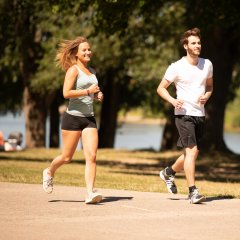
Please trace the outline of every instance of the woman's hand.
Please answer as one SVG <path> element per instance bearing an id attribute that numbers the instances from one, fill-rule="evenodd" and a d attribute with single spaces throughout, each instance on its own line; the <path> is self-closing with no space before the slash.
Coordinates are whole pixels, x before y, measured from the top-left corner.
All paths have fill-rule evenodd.
<path id="1" fill-rule="evenodd" d="M 100 91 L 94 94 L 94 99 L 97 101 L 101 102 L 103 100 L 103 96 L 104 97 L 102 92 Z"/>
<path id="2" fill-rule="evenodd" d="M 91 85 L 88 89 L 89 93 L 93 93 L 94 94 L 101 91 L 100 90 L 100 89 L 98 85 L 96 84 Z"/>

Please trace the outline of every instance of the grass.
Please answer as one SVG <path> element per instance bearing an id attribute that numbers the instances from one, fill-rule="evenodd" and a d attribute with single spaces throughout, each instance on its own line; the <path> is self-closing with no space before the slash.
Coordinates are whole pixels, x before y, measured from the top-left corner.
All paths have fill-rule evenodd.
<path id="1" fill-rule="evenodd" d="M 166 192 L 166 188 L 158 176 L 160 169 L 168 165 L 176 159 L 181 153 L 177 151 L 167 152 L 137 151 L 131 151 L 107 149 L 101 149 L 98 151 L 97 164 L 98 164 L 97 171 L 96 188 L 104 188 L 128 190 L 151 192 Z M 208 196 L 228 198 L 240 198 L 240 181 L 239 156 L 233 155 L 227 155 L 216 153 L 205 155 L 199 157 L 196 168 L 196 184 L 201 191 Z M 0 152 L 0 182 L 11 182 L 41 184 L 42 178 L 42 170 L 48 166 L 52 159 L 60 153 L 60 149 L 31 149 L 18 152 Z M 85 163 L 82 150 L 75 153 L 72 163 L 62 166 L 57 172 L 54 180 L 54 184 L 85 187 L 84 174 Z M 176 179 L 176 183 L 180 193 L 187 194 L 187 190 L 186 181 L 182 172 Z"/>

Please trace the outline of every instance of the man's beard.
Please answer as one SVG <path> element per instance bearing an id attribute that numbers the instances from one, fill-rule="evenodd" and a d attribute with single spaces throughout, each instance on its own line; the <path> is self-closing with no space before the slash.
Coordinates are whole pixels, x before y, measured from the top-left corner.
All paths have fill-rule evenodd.
<path id="1" fill-rule="evenodd" d="M 200 51 L 202 50 L 194 51 L 190 49 L 188 49 L 188 52 L 190 56 L 194 57 L 198 57 L 200 55 Z"/>

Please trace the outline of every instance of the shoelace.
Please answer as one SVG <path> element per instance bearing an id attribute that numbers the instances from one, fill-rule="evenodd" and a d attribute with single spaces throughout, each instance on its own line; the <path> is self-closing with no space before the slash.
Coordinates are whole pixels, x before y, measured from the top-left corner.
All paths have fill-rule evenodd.
<path id="1" fill-rule="evenodd" d="M 167 185 L 174 186 L 174 182 L 173 184 L 174 180 L 175 179 L 171 176 L 169 176 L 169 179 L 165 180 L 165 181 Z"/>
<path id="2" fill-rule="evenodd" d="M 199 194 L 199 193 L 198 189 L 195 189 L 193 193 L 193 196 L 198 196 Z"/>
<path id="3" fill-rule="evenodd" d="M 52 177 L 46 180 L 45 181 L 45 182 L 48 187 L 53 185 L 53 178 Z"/>

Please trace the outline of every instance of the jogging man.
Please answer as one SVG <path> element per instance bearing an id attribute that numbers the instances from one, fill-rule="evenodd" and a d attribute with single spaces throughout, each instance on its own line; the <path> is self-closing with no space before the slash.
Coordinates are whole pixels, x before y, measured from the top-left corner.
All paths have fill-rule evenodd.
<path id="1" fill-rule="evenodd" d="M 201 50 L 201 40 L 200 31 L 198 28 L 194 28 L 187 31 L 182 35 L 181 44 L 186 51 L 186 55 L 179 60 L 173 63 L 168 67 L 164 76 L 157 89 L 157 93 L 165 100 L 172 104 L 175 109 L 175 122 L 179 135 L 177 146 L 184 149 L 184 153 L 176 160 L 174 164 L 160 171 L 160 177 L 165 183 L 169 192 L 175 194 L 177 193 L 177 188 L 174 182 L 174 178 L 176 173 L 184 170 L 189 190 L 189 198 L 191 203 L 199 203 L 205 201 L 205 196 L 201 195 L 195 184 L 195 164 L 199 151 L 200 143 L 203 135 L 205 118 L 205 111 L 204 106 L 212 94 L 213 88 L 213 69 L 211 61 L 199 57 Z M 171 83 L 174 83 L 176 88 L 176 98 L 170 95 L 168 90 L 167 90 Z"/>

